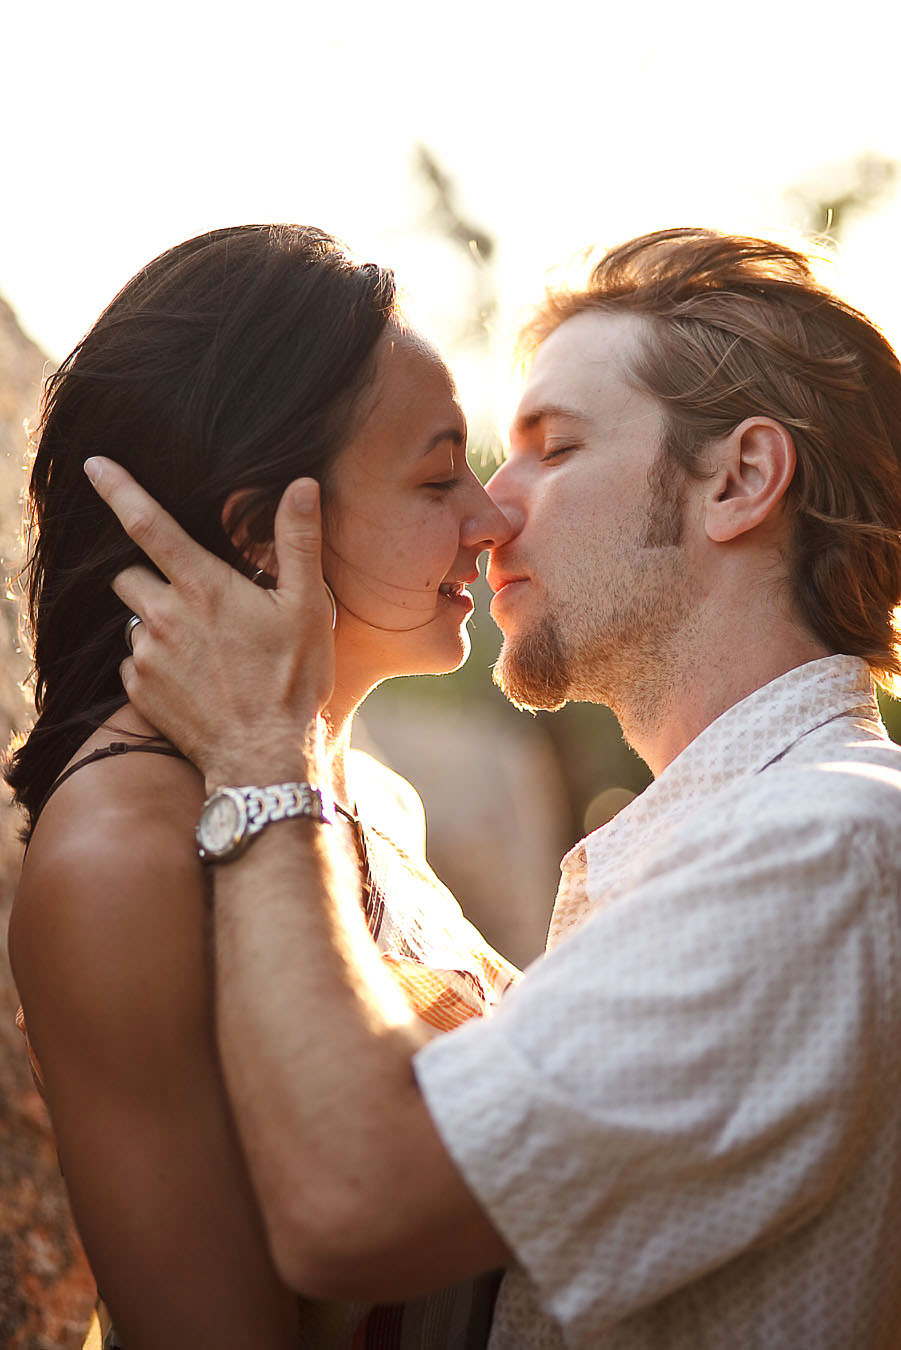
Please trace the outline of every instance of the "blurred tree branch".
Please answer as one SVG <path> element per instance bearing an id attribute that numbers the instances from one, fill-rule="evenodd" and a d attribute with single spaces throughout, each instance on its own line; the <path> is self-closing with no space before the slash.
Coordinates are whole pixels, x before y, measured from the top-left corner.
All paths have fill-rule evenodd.
<path id="1" fill-rule="evenodd" d="M 415 151 L 415 174 L 428 189 L 431 197 L 430 223 L 437 232 L 465 257 L 472 286 L 470 303 L 466 307 L 468 316 L 458 336 L 459 341 L 484 343 L 489 325 L 497 309 L 497 297 L 493 266 L 497 242 L 492 234 L 466 217 L 458 205 L 456 186 L 430 149 L 420 144 Z"/>
<path id="2" fill-rule="evenodd" d="M 874 153 L 866 153 L 839 164 L 818 169 L 806 179 L 790 188 L 785 196 L 803 212 L 802 228 L 814 234 L 824 233 L 837 240 L 842 238 L 849 223 L 856 216 L 864 215 L 877 209 L 894 190 L 898 182 L 899 166 L 896 161 Z"/>

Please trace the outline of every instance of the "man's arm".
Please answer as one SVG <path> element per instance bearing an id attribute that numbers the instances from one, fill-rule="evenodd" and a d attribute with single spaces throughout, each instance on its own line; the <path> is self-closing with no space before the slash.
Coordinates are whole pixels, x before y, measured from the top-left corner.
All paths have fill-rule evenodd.
<path id="1" fill-rule="evenodd" d="M 363 920 L 355 871 L 336 855 L 329 828 L 302 821 L 271 827 L 236 863 L 219 869 L 215 886 L 219 989 L 218 1026 L 228 1083 L 267 1220 L 276 1261 L 283 1278 L 308 1294 L 395 1299 L 504 1262 L 505 1250 L 451 1162 L 430 1119 L 412 1071 L 412 1058 L 424 1037 L 377 954 Z"/>
<path id="2" fill-rule="evenodd" d="M 337 827 L 297 819 L 270 826 L 237 861 L 215 868 L 218 1027 L 225 1075 L 281 1275 L 306 1295 L 398 1299 L 505 1262 L 509 1253 L 452 1162 L 426 1110 L 411 1064 L 424 1035 L 376 952 L 362 916 L 356 867 Z M 171 585 L 137 568 L 117 579 L 116 593 L 145 620 L 122 676 L 130 699 L 204 770 L 208 786 L 323 780 L 324 766 L 317 748 L 316 719 L 331 690 L 332 664 L 327 604 L 321 576 L 318 502 L 309 482 L 289 489 L 275 522 L 280 582 L 276 591 L 262 591 L 195 545 L 119 467 L 105 460 L 95 486 Z"/>

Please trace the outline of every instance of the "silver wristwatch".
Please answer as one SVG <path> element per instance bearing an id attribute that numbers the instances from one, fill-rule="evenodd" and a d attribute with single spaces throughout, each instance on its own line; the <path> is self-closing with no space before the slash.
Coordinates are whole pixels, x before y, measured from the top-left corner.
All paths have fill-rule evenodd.
<path id="1" fill-rule="evenodd" d="M 199 857 L 205 864 L 230 861 L 239 855 L 251 840 L 271 823 L 302 817 L 318 823 L 333 823 L 333 805 L 320 790 L 305 783 L 289 782 L 270 786 L 220 787 L 204 803 L 195 831 L 195 835 Z"/>

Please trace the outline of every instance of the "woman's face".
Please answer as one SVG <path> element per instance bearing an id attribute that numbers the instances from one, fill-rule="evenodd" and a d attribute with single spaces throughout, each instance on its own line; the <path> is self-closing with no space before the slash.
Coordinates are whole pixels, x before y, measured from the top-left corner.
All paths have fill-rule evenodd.
<path id="1" fill-rule="evenodd" d="M 347 662 L 353 663 L 365 681 L 398 674 L 439 673 L 456 669 L 469 655 L 468 621 L 473 603 L 464 586 L 476 578 L 478 552 L 505 541 L 512 532 L 506 518 L 491 501 L 466 463 L 466 425 L 450 374 L 438 355 L 421 338 L 390 326 L 379 342 L 375 381 L 365 393 L 359 428 L 342 452 L 330 481 L 324 529 L 323 571 L 338 600 L 337 653 L 339 682 Z"/>

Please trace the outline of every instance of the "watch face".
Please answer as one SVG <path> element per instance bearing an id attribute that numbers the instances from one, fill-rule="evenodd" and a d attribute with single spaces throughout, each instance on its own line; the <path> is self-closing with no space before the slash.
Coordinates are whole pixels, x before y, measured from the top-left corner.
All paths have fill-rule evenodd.
<path id="1" fill-rule="evenodd" d="M 242 838 L 245 815 L 243 804 L 236 794 L 220 790 L 212 796 L 205 805 L 197 827 L 197 841 L 202 853 L 214 858 L 227 856 Z"/>

